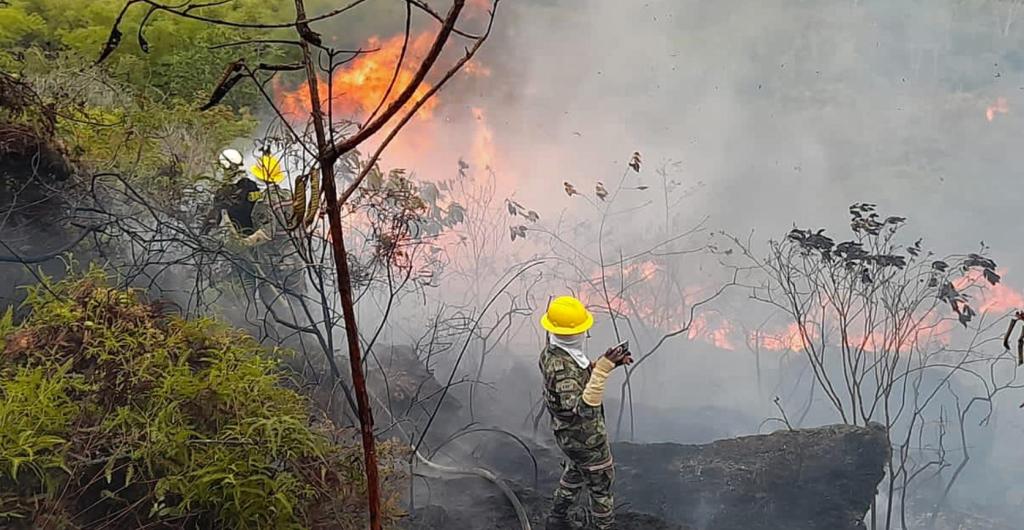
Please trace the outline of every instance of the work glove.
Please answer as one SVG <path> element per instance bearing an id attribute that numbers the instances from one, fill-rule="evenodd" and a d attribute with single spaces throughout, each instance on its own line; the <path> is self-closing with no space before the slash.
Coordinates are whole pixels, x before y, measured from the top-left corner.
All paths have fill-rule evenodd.
<path id="1" fill-rule="evenodd" d="M 611 348 L 605 352 L 605 353 L 602 357 L 607 359 L 613 362 L 615 367 L 631 364 L 633 361 L 631 354 L 628 350 L 629 349 L 621 348 Z"/>
<path id="2" fill-rule="evenodd" d="M 602 355 L 594 364 L 591 375 L 583 392 L 582 399 L 588 405 L 595 407 L 602 405 L 606 382 L 608 377 L 615 367 L 625 364 L 630 364 L 633 360 L 628 350 L 621 348 L 611 348 Z"/>

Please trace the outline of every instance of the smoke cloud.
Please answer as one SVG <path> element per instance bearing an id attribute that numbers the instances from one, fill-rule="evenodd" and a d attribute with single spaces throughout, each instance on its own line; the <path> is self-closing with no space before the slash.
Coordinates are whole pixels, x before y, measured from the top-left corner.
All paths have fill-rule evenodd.
<path id="1" fill-rule="evenodd" d="M 919 237 L 939 254 L 973 251 L 988 244 L 1010 290 L 1024 284 L 1024 249 L 1017 245 L 1019 140 L 1024 132 L 1024 19 L 1016 1 L 943 1 L 655 0 L 642 2 L 507 0 L 501 4 L 495 34 L 478 59 L 488 73 L 464 76 L 443 91 L 429 121 L 414 122 L 383 164 L 410 168 L 427 180 L 451 178 L 461 157 L 478 171 L 485 165 L 496 171 L 498 200 L 511 197 L 547 220 L 586 218 L 586 202 L 563 193 L 563 180 L 589 195 L 599 181 L 611 187 L 621 178 L 634 150 L 643 154 L 644 170 L 625 177 L 633 189 L 619 200 L 632 213 L 609 228 L 604 244 L 611 253 L 635 248 L 654 227 L 680 232 L 706 219 L 707 228 L 751 237 L 760 245 L 793 227 L 825 228 L 842 238 L 847 232 L 847 207 L 854 202 L 876 202 L 883 214 L 907 216 L 907 243 Z M 762 359 L 763 380 L 758 379 L 754 357 L 739 343 L 730 351 L 685 336 L 675 339 L 633 380 L 637 438 L 697 442 L 758 431 L 761 420 L 776 413 L 770 398 L 807 390 L 810 375 L 788 365 L 777 352 Z M 1018 469 L 1024 460 L 1015 448 L 1024 420 L 1012 401 L 1000 401 L 990 426 L 977 432 L 979 452 L 959 488 L 972 501 L 1019 506 L 1024 498 L 1024 483 L 1003 469 Z M 538 392 L 529 374 L 541 341 L 530 321 L 492 356 L 490 378 L 503 377 L 501 414 L 522 413 Z M 742 294 L 725 299 L 708 313 L 756 326 L 764 313 Z M 687 285 L 713 285 L 719 274 L 714 260 L 684 255 L 675 274 L 685 274 Z M 661 167 L 689 194 L 666 210 L 658 190 Z M 592 356 L 614 340 L 606 317 L 591 337 Z M 828 421 L 830 416 L 811 409 L 805 422 Z M 616 400 L 621 379 L 612 379 L 610 395 Z"/>

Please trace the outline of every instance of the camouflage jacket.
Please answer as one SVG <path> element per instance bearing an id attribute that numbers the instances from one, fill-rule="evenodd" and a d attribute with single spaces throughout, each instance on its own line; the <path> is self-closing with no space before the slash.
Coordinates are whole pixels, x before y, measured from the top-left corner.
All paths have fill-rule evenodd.
<path id="1" fill-rule="evenodd" d="M 547 345 L 541 354 L 539 364 L 544 382 L 544 398 L 558 445 L 568 457 L 580 466 L 594 466 L 609 462 L 611 458 L 608 443 L 603 406 L 590 406 L 581 399 L 591 373 L 591 368 L 582 368 L 573 360 L 569 354 L 557 346 Z"/>

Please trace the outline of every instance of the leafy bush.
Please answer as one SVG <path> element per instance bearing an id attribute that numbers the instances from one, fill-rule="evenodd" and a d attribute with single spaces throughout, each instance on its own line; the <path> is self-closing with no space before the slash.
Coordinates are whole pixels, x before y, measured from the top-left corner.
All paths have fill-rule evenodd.
<path id="1" fill-rule="evenodd" d="M 25 303 L 30 312 L 16 326 L 10 309 L 0 321 L 0 372 L 0 524 L 28 528 L 354 528 L 365 527 L 360 452 L 350 435 L 312 417 L 308 401 L 289 387 L 279 366 L 279 351 L 266 351 L 252 338 L 211 319 L 190 320 L 166 315 L 161 305 L 145 302 L 138 292 L 110 289 L 103 273 L 94 270 L 85 276 L 31 287 Z M 399 445 L 385 443 L 381 450 L 390 517 L 396 516 L 395 485 L 401 478 Z"/>

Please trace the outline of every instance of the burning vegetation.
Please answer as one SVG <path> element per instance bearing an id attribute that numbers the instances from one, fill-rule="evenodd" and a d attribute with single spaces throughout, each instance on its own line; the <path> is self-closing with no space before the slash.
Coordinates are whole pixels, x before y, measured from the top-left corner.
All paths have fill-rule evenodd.
<path id="1" fill-rule="evenodd" d="M 976 426 L 989 423 L 999 395 L 1016 387 L 1013 361 L 991 331 L 993 319 L 1024 309 L 1024 296 L 1003 279 L 1014 269 L 984 246 L 945 256 L 906 235 L 907 218 L 882 215 L 874 204 L 857 202 L 849 208 L 849 232 L 796 227 L 760 244 L 680 214 L 688 197 L 703 186 L 701 160 L 656 165 L 644 142 L 617 132 L 600 165 L 544 156 L 542 142 L 577 156 L 559 128 L 581 122 L 574 100 L 554 97 L 542 120 L 511 124 L 505 98 L 472 98 L 470 93 L 508 83 L 521 98 L 540 89 L 500 79 L 499 62 L 474 55 L 490 34 L 498 1 L 454 0 L 446 14 L 421 1 L 400 5 L 420 17 L 372 25 L 342 49 L 337 25 L 348 10 L 319 0 L 236 0 L 228 3 L 107 1 L 101 28 L 59 27 L 60 36 L 88 40 L 86 66 L 14 76 L 0 72 L 0 174 L 5 175 L 0 235 L 23 225 L 37 230 L 24 213 L 56 210 L 22 191 L 27 178 L 75 207 L 58 211 L 82 238 L 49 254 L 0 253 L 0 261 L 36 275 L 31 265 L 67 259 L 63 250 L 94 253 L 109 270 L 40 283 L 27 291 L 28 304 L 0 319 L 0 518 L 11 527 L 237 528 L 529 527 L 547 515 L 548 498 L 523 484 L 559 482 L 533 355 L 544 336 L 535 323 L 549 298 L 571 292 L 601 321 L 584 356 L 628 340 L 635 362 L 616 372 L 602 411 L 621 458 L 626 501 L 654 514 L 623 518 L 634 527 L 742 528 L 762 512 L 798 526 L 863 529 L 865 512 L 892 528 L 915 514 L 943 512 L 975 449 Z M 842 105 L 820 101 L 832 90 L 850 102 L 842 81 L 823 90 L 774 88 L 765 110 L 827 123 Z M 713 418 L 695 433 L 733 436 L 781 425 L 781 433 L 698 447 L 642 444 L 693 418 Z M 965 97 L 956 111 L 989 132 L 1013 125 L 1012 97 Z M 64 141 L 88 163 L 86 200 L 49 185 L 73 174 Z M 30 23 L 37 11 L 64 25 L 48 2 L 21 0 L 0 5 Z M 644 97 L 642 73 L 634 73 L 613 106 L 629 108 Z M 252 158 L 274 161 L 280 172 L 268 180 L 246 172 Z M 595 153 L 602 144 L 581 126 L 571 134 Z M 518 126 L 531 132 L 525 149 L 502 136 Z M 758 417 L 721 428 L 731 407 Z M 795 67 L 788 57 L 772 81 L 784 87 Z M 245 225 L 231 216 L 248 208 L 266 215 Z M 780 209 L 813 208 L 794 195 Z M 827 63 L 816 40 L 807 45 L 816 62 Z M 150 300 L 173 299 L 183 317 Z M 0 67 L 22 61 L 0 49 Z M 745 106 L 712 98 L 732 114 Z M 1017 312 L 1002 342 L 1012 346 Z M 511 446 L 486 455 L 496 438 Z M 663 423 L 647 438 L 641 423 Z M 213 201 L 229 196 L 238 202 L 222 208 Z M 245 332 L 218 323 L 220 314 Z"/>

